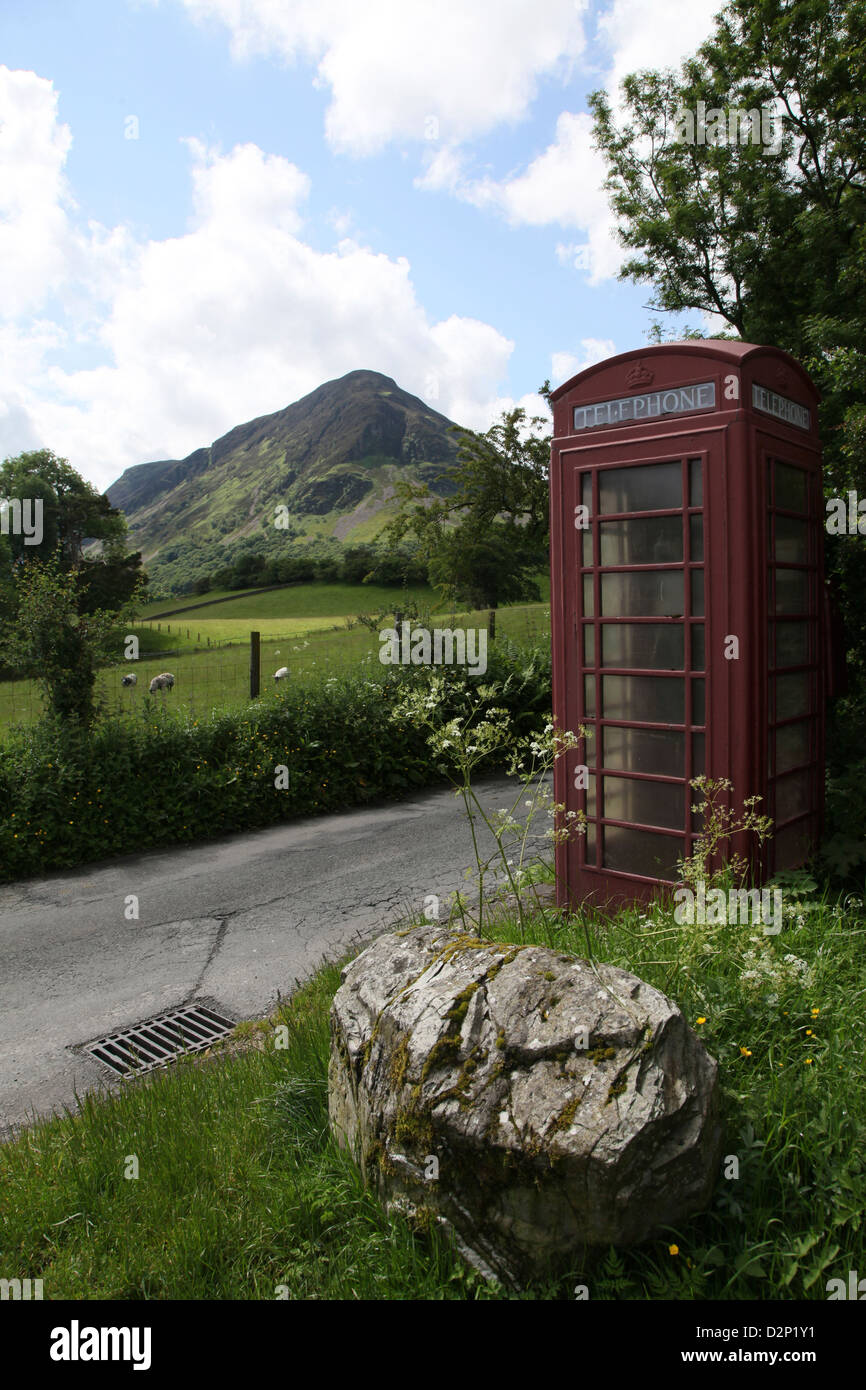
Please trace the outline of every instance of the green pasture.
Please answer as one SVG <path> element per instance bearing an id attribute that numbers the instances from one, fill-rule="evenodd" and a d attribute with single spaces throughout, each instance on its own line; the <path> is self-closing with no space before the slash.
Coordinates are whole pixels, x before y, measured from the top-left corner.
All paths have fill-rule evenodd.
<path id="1" fill-rule="evenodd" d="M 248 619 L 233 619 L 234 644 L 226 644 L 225 621 L 221 619 L 224 645 L 194 649 L 186 644 L 184 623 L 181 646 L 150 647 L 163 636 L 154 629 L 141 629 L 143 639 L 140 659 L 136 663 L 120 662 L 98 674 L 97 689 L 107 715 L 134 714 L 144 700 L 153 699 L 186 706 L 198 716 L 241 706 L 249 699 L 249 632 L 253 628 L 261 632 L 261 698 L 277 700 L 287 684 L 274 682 L 274 671 L 288 665 L 292 682 L 318 682 L 368 665 L 374 673 L 380 670 L 378 633 L 343 617 L 297 619 L 296 630 L 288 630 L 290 619 L 264 618 L 258 614 Z M 549 639 L 549 608 L 544 603 L 504 607 L 497 612 L 497 634 L 527 643 Z M 30 723 L 39 716 L 42 701 L 35 681 L 0 681 L 0 729 L 11 723 Z M 431 620 L 433 626 L 487 626 L 487 611 L 454 615 L 441 615 Z M 147 691 L 151 678 L 165 670 L 176 676 L 174 690 L 151 697 Z M 138 677 L 136 688 L 122 688 L 121 677 L 133 669 Z M 178 641 L 178 625 L 172 620 L 172 633 L 164 633 L 166 644 Z M 192 631 L 205 637 L 204 624 L 197 623 Z M 259 595 L 259 602 L 281 595 Z"/>
<path id="2" fill-rule="evenodd" d="M 143 621 L 166 624 L 206 636 L 214 640 L 235 639 L 239 625 L 265 632 L 269 623 L 273 632 L 313 630 L 336 625 L 346 618 L 361 613 L 370 615 L 405 607 L 413 601 L 423 608 L 441 607 L 441 600 L 429 586 L 398 587 L 340 584 L 299 584 L 267 592 L 255 589 L 240 591 L 219 591 L 199 597 L 190 596 L 144 605 L 141 615 Z M 206 607 L 195 606 L 214 597 L 225 600 Z M 162 615 L 175 609 L 184 609 L 162 620 Z"/>

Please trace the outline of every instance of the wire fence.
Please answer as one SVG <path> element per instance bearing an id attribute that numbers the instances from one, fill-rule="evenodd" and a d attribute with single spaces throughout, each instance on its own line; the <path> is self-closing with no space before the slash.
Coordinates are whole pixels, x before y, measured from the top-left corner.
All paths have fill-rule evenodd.
<path id="1" fill-rule="evenodd" d="M 259 672 L 258 699 L 278 698 L 286 689 L 364 673 L 376 676 L 383 671 L 382 653 L 394 658 L 393 640 L 353 619 L 343 629 L 259 638 L 257 659 L 251 660 L 252 634 L 244 641 L 226 640 L 140 652 L 138 660 L 120 660 L 98 672 L 95 694 L 102 717 L 124 717 L 142 710 L 147 700 L 156 700 L 168 706 L 181 705 L 202 718 L 215 711 L 241 707 L 254 696 L 256 666 Z M 435 620 L 431 640 L 438 629 L 475 630 L 475 637 L 465 645 L 476 662 L 484 645 L 488 657 L 495 645 L 513 641 L 522 646 L 543 646 L 550 641 L 549 610 L 545 607 L 498 609 L 495 620 L 495 637 L 490 638 L 486 614 L 461 614 Z M 40 684 L 35 680 L 0 680 L 0 730 L 13 724 L 30 724 L 39 718 L 44 708 Z M 399 664 L 412 664 L 412 644 L 419 625 L 411 623 L 397 630 Z M 149 692 L 152 680 L 163 673 L 174 677 L 171 687 Z M 440 645 L 447 661 L 449 644 L 447 640 Z M 452 654 L 460 655 L 460 643 L 452 644 Z"/>

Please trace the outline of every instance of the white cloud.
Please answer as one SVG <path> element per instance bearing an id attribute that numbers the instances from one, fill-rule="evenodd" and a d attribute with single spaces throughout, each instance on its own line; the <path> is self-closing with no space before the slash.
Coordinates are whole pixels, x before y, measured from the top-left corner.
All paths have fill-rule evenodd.
<path id="1" fill-rule="evenodd" d="M 591 114 L 565 111 L 558 116 L 553 141 L 521 171 L 502 179 L 470 177 L 466 153 L 453 143 L 433 152 L 415 186 L 430 191 L 445 191 L 476 206 L 497 212 L 513 226 L 556 226 L 575 229 L 582 234 L 582 240 L 557 246 L 559 259 L 587 272 L 591 285 L 616 275 L 623 261 L 623 250 L 616 235 L 616 221 L 603 186 L 607 171 L 605 161 L 593 145 Z M 658 10 L 640 0 L 617 0 L 598 17 L 599 38 L 610 55 L 605 85 L 615 110 L 621 103 L 619 84 L 628 73 L 644 68 L 678 67 L 709 34 L 720 0 L 669 0 L 661 24 Z"/>
<path id="2" fill-rule="evenodd" d="M 69 231 L 66 208 L 72 204 L 62 170 L 72 142 L 70 129 L 57 121 L 57 95 L 50 82 L 29 72 L 14 71 L 0 65 L 0 303 L 6 316 L 16 317 L 44 300 L 46 293 L 62 282 L 66 271 Z"/>
<path id="3" fill-rule="evenodd" d="M 560 385 L 581 371 L 616 354 L 616 345 L 612 339 L 582 338 L 581 343 L 582 351 L 579 355 L 568 351 L 554 352 L 551 358 L 551 379 L 554 386 Z"/>
<path id="4" fill-rule="evenodd" d="M 574 254 L 576 263 L 589 270 L 591 283 L 615 274 L 621 262 L 621 251 L 613 233 L 614 222 L 602 184 L 606 173 L 603 160 L 592 144 L 592 118 L 586 113 L 560 113 L 553 142 L 519 174 L 501 181 L 489 177 L 473 180 L 465 174 L 463 157 L 454 149 L 438 152 L 416 184 L 423 188 L 449 192 L 477 207 L 498 211 L 512 226 L 557 226 L 579 229 L 584 235 L 584 242 L 566 249 Z"/>
<path id="5" fill-rule="evenodd" d="M 668 67 L 677 69 L 686 58 L 692 55 L 712 31 L 714 17 L 722 7 L 721 0 L 665 0 L 663 13 L 641 0 L 614 0 L 609 8 L 600 15 L 598 21 L 599 34 L 611 52 L 612 58 L 606 82 L 607 90 L 614 101 L 619 102 L 619 85 L 625 76 L 635 71 Z"/>
<path id="6" fill-rule="evenodd" d="M 383 371 L 462 424 L 485 429 L 514 345 L 491 325 L 456 315 L 432 324 L 414 293 L 409 263 L 344 237 L 332 251 L 320 252 L 300 239 L 309 178 L 291 162 L 246 143 L 224 154 L 189 140 L 194 215 L 185 234 L 137 245 L 123 228 L 65 226 L 42 245 L 42 277 L 34 271 L 26 295 L 32 310 L 44 313 L 25 327 L 0 304 L 0 368 L 5 389 L 0 404 L 0 450 L 5 455 L 40 444 L 53 449 L 103 487 L 128 465 L 159 457 L 180 457 L 247 419 L 279 409 L 328 379 L 360 367 Z M 30 148 L 37 164 L 50 169 L 54 203 L 43 189 L 43 209 L 51 227 L 65 197 L 61 160 L 50 158 L 59 141 L 54 95 L 43 79 L 24 73 L 24 107 L 31 110 L 35 98 L 52 109 L 52 120 L 35 123 Z M 23 188 L 7 185 L 3 234 L 11 262 L 27 267 L 29 223 L 14 218 Z M 102 365 L 70 371 L 55 359 L 83 343 L 102 354 Z"/>
<path id="7" fill-rule="evenodd" d="M 498 0 L 496 6 L 462 0 L 292 0 L 180 0 L 195 20 L 217 20 L 228 28 L 236 57 L 273 53 L 290 62 L 300 58 L 317 63 L 317 85 L 329 87 L 332 99 L 326 115 L 326 135 L 333 148 L 357 155 L 370 154 L 394 139 L 438 138 L 448 142 L 469 140 L 525 116 L 541 78 L 565 73 L 584 47 L 583 16 L 588 0 Z"/>
<path id="8" fill-rule="evenodd" d="M 219 160 L 209 157 L 208 150 L 198 139 L 187 139 L 187 144 L 195 159 L 192 180 L 196 218 L 199 226 L 219 225 L 222 237 L 229 239 L 233 231 L 245 236 L 251 224 L 268 224 L 280 231 L 296 233 L 301 229 L 303 219 L 297 206 L 309 196 L 310 181 L 307 175 L 283 158 L 265 154 L 254 144 L 237 145 L 228 157 Z"/>

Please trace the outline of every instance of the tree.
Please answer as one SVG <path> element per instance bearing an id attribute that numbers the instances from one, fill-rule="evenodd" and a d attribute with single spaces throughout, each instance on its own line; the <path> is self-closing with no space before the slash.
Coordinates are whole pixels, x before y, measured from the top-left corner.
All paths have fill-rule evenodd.
<path id="1" fill-rule="evenodd" d="M 44 538 L 39 546 L 25 545 L 23 537 L 12 537 L 13 558 L 32 560 L 59 551 L 64 568 L 72 568 L 81 562 L 84 539 L 101 540 L 109 545 L 122 542 L 126 535 L 126 524 L 122 513 L 113 508 L 106 497 L 84 479 L 63 459 L 46 449 L 24 452 L 13 458 L 6 458 L 0 467 L 0 498 L 39 499 L 43 504 Z"/>
<path id="2" fill-rule="evenodd" d="M 858 95 L 866 78 L 866 10 L 858 0 L 735 0 L 718 18 L 715 33 L 684 66 L 680 80 L 670 72 L 641 72 L 624 79 L 627 119 L 618 129 L 605 93 L 592 93 L 596 141 L 608 164 L 607 184 L 624 246 L 638 253 L 625 262 L 619 275 L 653 284 L 653 307 L 668 314 L 694 309 L 718 315 L 745 340 L 778 345 L 805 361 L 833 398 L 824 409 L 830 418 L 839 413 L 841 383 L 834 369 L 834 355 L 847 347 L 862 357 L 866 304 L 862 271 L 866 206 L 866 112 Z M 731 140 L 731 122 L 704 143 L 683 139 L 682 112 L 696 112 L 701 100 L 708 111 L 741 112 L 767 107 L 777 111 L 778 149 L 752 140 Z M 847 404 L 853 404 L 858 386 L 851 382 Z M 838 468 L 838 448 L 829 463 Z"/>
<path id="3" fill-rule="evenodd" d="M 75 573 L 80 613 L 119 608 L 144 587 L 140 553 L 126 553 L 126 519 L 97 490 L 51 450 L 25 452 L 0 464 L 0 500 L 20 499 L 42 504 L 42 534 L 37 544 L 30 544 L 24 534 L 8 534 L 0 545 L 0 611 L 13 621 L 21 579 L 30 566 L 52 559 L 64 572 Z M 84 554 L 84 540 L 102 541 L 102 554 Z"/>
<path id="4" fill-rule="evenodd" d="M 734 0 L 717 19 L 715 31 L 677 78 L 672 72 L 640 72 L 623 81 L 626 117 L 618 126 L 604 92 L 592 94 L 596 142 L 608 164 L 608 187 L 624 247 L 633 253 L 619 275 L 653 285 L 652 307 L 664 314 L 693 309 L 717 315 L 744 340 L 777 345 L 802 360 L 823 393 L 820 418 L 828 494 L 843 495 L 849 486 L 866 495 L 866 231 L 866 107 L 862 101 L 866 72 L 866 9 L 860 0 Z M 861 597 L 866 579 L 864 547 L 831 537 L 826 553 L 844 603 L 846 622 L 866 663 L 866 625 Z M 770 147 L 743 137 L 743 122 L 736 116 L 738 139 L 732 139 L 731 114 L 764 107 L 777 115 L 776 140 Z M 729 121 L 703 143 L 684 139 L 683 113 L 698 113 L 701 101 L 706 112 L 725 111 Z"/>
<path id="5" fill-rule="evenodd" d="M 84 557 L 77 568 L 77 587 L 79 612 L 83 614 L 122 608 L 136 595 L 140 594 L 147 580 L 141 569 L 141 552 L 126 554 L 121 550 L 108 550 L 101 558 Z"/>
<path id="6" fill-rule="evenodd" d="M 68 727 L 88 728 L 95 717 L 94 686 L 98 666 L 119 649 L 120 639 L 132 615 L 134 600 L 119 610 L 82 612 L 76 571 L 64 569 L 58 553 L 37 564 L 24 566 L 17 580 L 17 611 L 14 623 L 6 625 L 0 635 L 0 659 L 40 683 L 50 711 Z"/>
<path id="7" fill-rule="evenodd" d="M 495 610 L 501 603 L 539 597 L 534 576 L 546 563 L 549 520 L 548 470 L 550 439 L 538 432 L 545 422 L 537 417 L 527 421 L 526 412 L 520 407 L 505 413 L 487 432 L 460 431 L 456 468 L 444 476 L 456 483 L 456 491 L 446 498 L 434 497 L 427 485 L 404 484 L 397 489 L 402 501 L 400 512 L 387 529 L 387 538 L 394 548 L 410 534 L 416 539 L 420 557 L 427 563 L 429 580 L 450 600 Z"/>
<path id="8" fill-rule="evenodd" d="M 539 567 L 537 550 L 531 546 L 516 550 L 513 532 L 507 525 L 494 521 L 480 531 L 465 521 L 455 527 L 444 530 L 430 561 L 428 572 L 430 581 L 452 605 L 463 602 L 470 608 L 486 608 L 494 612 L 502 604 L 523 599 L 537 599 L 541 596 L 535 576 Z"/>

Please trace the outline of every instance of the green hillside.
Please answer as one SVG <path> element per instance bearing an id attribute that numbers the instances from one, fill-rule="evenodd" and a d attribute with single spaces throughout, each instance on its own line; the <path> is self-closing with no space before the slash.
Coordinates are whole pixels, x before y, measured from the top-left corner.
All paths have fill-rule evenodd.
<path id="1" fill-rule="evenodd" d="M 395 512 L 395 490 L 399 481 L 425 482 L 439 494 L 453 490 L 446 475 L 455 463 L 458 446 L 452 422 L 378 372 L 359 370 L 327 383 L 285 409 L 238 426 L 206 448 L 200 448 L 182 460 L 166 460 L 129 467 L 107 490 L 108 499 L 128 518 L 131 545 L 141 550 L 147 570 L 163 591 L 223 568 L 243 549 L 285 555 L 372 540 Z"/>

